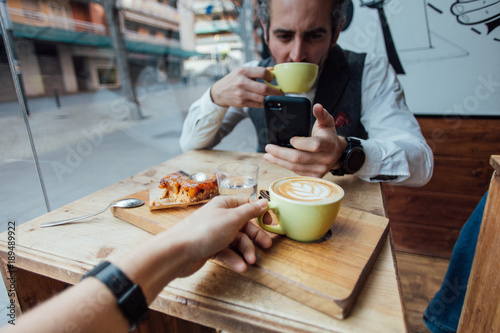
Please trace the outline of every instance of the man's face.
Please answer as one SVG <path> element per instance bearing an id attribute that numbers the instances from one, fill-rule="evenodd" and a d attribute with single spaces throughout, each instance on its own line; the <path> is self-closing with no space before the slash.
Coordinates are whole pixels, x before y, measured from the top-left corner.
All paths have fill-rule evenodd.
<path id="1" fill-rule="evenodd" d="M 331 0 L 272 0 L 270 8 L 271 20 L 269 27 L 269 38 L 267 41 L 270 52 L 276 64 L 287 62 L 307 62 L 322 65 L 327 57 L 330 48 L 334 46 L 338 37 L 338 33 L 333 35 L 332 30 L 331 13 L 333 4 Z"/>

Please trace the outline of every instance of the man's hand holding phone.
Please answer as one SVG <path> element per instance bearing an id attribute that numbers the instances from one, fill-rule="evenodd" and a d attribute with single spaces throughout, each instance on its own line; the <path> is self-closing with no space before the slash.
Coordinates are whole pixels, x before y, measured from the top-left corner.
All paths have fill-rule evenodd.
<path id="1" fill-rule="evenodd" d="M 345 138 L 338 136 L 335 127 L 334 118 L 325 110 L 321 104 L 315 104 L 313 107 L 313 114 L 316 119 L 310 137 L 294 137 L 289 141 L 295 149 L 282 147 L 271 144 L 265 146 L 266 153 L 263 158 L 268 162 L 288 169 L 299 175 L 321 178 L 332 169 L 339 167 L 338 162 L 347 146 Z"/>

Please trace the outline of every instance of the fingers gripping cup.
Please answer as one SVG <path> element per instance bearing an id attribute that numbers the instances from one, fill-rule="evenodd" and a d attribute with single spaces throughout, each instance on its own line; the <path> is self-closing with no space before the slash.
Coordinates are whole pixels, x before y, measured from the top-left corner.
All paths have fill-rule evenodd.
<path id="1" fill-rule="evenodd" d="M 283 178 L 275 181 L 269 186 L 270 198 L 266 212 L 257 219 L 261 228 L 270 232 L 285 235 L 289 238 L 301 242 L 313 242 L 319 240 L 328 232 L 339 212 L 344 194 L 343 189 L 338 185 L 326 180 L 310 177 L 295 177 Z M 267 210 L 271 210 L 276 214 L 278 225 L 268 225 L 264 224 L 263 220 Z"/>
<path id="2" fill-rule="evenodd" d="M 311 63 L 292 62 L 290 63 L 283 63 L 275 65 L 271 71 L 274 75 L 278 84 L 277 86 L 267 83 L 269 85 L 277 88 L 286 93 L 302 93 L 307 92 L 314 86 L 318 73 L 318 65 Z"/>

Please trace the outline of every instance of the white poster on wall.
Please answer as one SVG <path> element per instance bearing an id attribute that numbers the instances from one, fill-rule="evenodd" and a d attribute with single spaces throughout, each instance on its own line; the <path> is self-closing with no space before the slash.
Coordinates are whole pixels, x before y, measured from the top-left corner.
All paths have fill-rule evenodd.
<path id="1" fill-rule="evenodd" d="M 348 15 L 347 21 L 348 27 L 340 34 L 338 44 L 345 49 L 361 52 L 371 52 L 387 55 L 391 62 L 398 61 L 401 65 L 397 75 L 404 87 L 408 105 L 413 113 L 420 115 L 447 115 L 462 116 L 477 115 L 500 116 L 500 0 L 378 0 L 352 0 L 352 15 Z M 381 14 L 385 15 L 394 45 L 394 50 L 385 45 L 391 38 L 384 38 Z"/>

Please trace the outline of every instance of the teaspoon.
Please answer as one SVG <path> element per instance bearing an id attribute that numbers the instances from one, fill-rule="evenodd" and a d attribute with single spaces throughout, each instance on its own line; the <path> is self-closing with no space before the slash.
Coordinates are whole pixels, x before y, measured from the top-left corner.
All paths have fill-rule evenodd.
<path id="1" fill-rule="evenodd" d="M 144 205 L 144 201 L 138 199 L 132 198 L 125 199 L 119 200 L 110 204 L 104 209 L 101 211 L 87 215 L 69 219 L 59 221 L 44 223 L 40 225 L 41 228 L 55 226 L 73 222 L 97 215 L 104 212 L 110 207 L 127 208 L 133 208 L 138 207 Z"/>
<path id="2" fill-rule="evenodd" d="M 192 180 L 199 182 L 205 181 L 208 178 L 206 174 L 200 172 L 192 174 L 191 175 L 181 170 L 177 171 L 188 177 Z"/>

